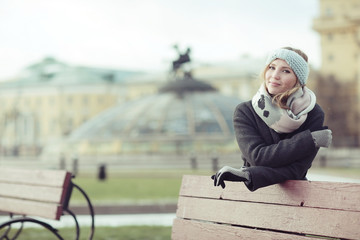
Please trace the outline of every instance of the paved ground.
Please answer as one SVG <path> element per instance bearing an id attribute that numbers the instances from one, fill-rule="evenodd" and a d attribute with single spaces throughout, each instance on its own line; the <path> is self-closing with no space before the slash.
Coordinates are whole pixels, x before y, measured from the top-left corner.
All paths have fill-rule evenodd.
<path id="1" fill-rule="evenodd" d="M 349 178 L 333 176 L 319 174 L 315 174 L 309 173 L 307 176 L 308 180 L 313 181 L 321 181 L 338 182 L 345 182 L 360 183 L 360 178 L 358 179 Z"/>
<path id="2" fill-rule="evenodd" d="M 174 213 L 176 212 L 177 204 L 175 203 L 173 204 L 163 204 L 141 205 L 118 205 L 94 206 L 94 210 L 95 214 L 105 215 L 118 214 L 153 214 Z M 73 206 L 75 207 L 71 207 L 71 209 L 74 213 L 82 215 L 90 214 L 87 206 Z"/>
<path id="3" fill-rule="evenodd" d="M 175 213 L 165 213 L 161 214 L 126 214 L 104 215 L 95 215 L 95 227 L 106 226 L 106 227 L 129 226 L 146 226 L 144 225 L 153 226 L 172 226 L 173 221 L 176 217 Z M 62 216 L 60 221 L 50 220 L 45 220 L 45 222 L 56 228 L 69 227 L 75 227 L 74 219 L 68 215 L 64 215 L 66 216 Z M 87 215 L 78 215 L 77 220 L 80 226 L 91 226 L 91 218 Z M 30 227 L 41 228 L 41 226 L 33 223 L 26 223 L 26 228 Z M 4 222 L 8 220 L 8 216 L 0 216 L 0 223 Z M 19 226 L 13 226 L 13 228 L 18 228 Z M 45 219 L 39 219 L 43 221 Z"/>

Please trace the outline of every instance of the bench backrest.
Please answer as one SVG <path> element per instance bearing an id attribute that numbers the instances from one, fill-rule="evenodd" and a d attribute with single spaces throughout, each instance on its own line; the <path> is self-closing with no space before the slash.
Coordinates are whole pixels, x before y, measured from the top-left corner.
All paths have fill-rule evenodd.
<path id="1" fill-rule="evenodd" d="M 314 239 L 305 236 L 310 235 L 322 236 L 351 239 L 360 239 L 360 184 L 352 183 L 319 182 L 303 181 L 291 181 L 259 189 L 254 192 L 250 192 L 243 183 L 235 182 L 226 182 L 226 188 L 214 187 L 213 182 L 208 176 L 184 176 L 181 186 L 177 212 L 177 217 L 174 221 L 172 232 L 172 239 L 199 239 L 220 239 L 224 240 L 243 239 L 253 240 L 264 239 Z"/>
<path id="2" fill-rule="evenodd" d="M 26 215 L 38 216 L 52 219 L 59 220 L 64 208 L 66 208 L 70 197 L 72 188 L 71 183 L 71 173 L 64 170 L 29 170 L 0 167 L 0 211 L 17 214 Z"/>

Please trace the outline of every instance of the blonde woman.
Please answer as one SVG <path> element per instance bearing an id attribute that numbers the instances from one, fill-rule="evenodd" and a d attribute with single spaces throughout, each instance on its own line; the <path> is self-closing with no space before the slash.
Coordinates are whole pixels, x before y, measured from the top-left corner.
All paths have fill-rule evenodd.
<path id="1" fill-rule="evenodd" d="M 307 172 L 320 147 L 329 147 L 332 140 L 332 131 L 323 126 L 325 113 L 316 102 L 316 96 L 310 89 L 305 86 L 309 75 L 308 58 L 301 50 L 288 47 L 276 50 L 270 54 L 266 62 L 266 66 L 262 74 L 264 81 L 255 95 L 250 101 L 239 104 L 235 109 L 233 122 L 237 141 L 241 151 L 244 164 L 243 168 L 237 169 L 227 166 L 223 167 L 212 177 L 215 186 L 221 186 L 225 188 L 225 181 L 243 181 L 250 191 L 254 191 L 259 188 L 289 180 L 305 180 Z"/>

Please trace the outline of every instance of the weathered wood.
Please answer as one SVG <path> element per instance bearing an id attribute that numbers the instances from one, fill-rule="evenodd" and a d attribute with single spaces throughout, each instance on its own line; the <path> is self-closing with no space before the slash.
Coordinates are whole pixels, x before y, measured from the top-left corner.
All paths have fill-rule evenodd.
<path id="1" fill-rule="evenodd" d="M 30 185 L 50 186 L 53 187 L 64 187 L 64 181 L 70 173 L 64 170 L 46 170 L 26 169 L 8 168 L 0 167 L 0 182 L 7 183 L 16 183 Z"/>
<path id="2" fill-rule="evenodd" d="M 63 207 L 67 205 L 68 198 L 71 191 L 71 173 L 61 170 L 36 170 L 28 169 L 6 168 L 0 168 L 0 211 L 18 214 L 36 216 L 59 220 L 63 210 Z"/>
<path id="3" fill-rule="evenodd" d="M 267 240 L 271 239 L 282 240 L 311 240 L 322 239 L 324 238 L 311 237 L 268 231 L 228 225 L 202 222 L 180 219 L 175 219 L 173 224 L 172 233 L 172 240 L 207 240 L 211 239 L 226 240 Z"/>
<path id="4" fill-rule="evenodd" d="M 17 199 L 8 198 L 0 197 L 0 211 L 6 212 L 23 215 L 36 216 L 42 217 L 50 219 L 59 220 L 61 216 L 63 210 L 61 205 L 55 204 L 47 203 Z"/>
<path id="5" fill-rule="evenodd" d="M 192 219 L 237 225 L 258 228 L 277 230 L 296 233 L 310 234 L 335 237 L 343 237 L 353 239 L 360 239 L 359 222 L 360 224 L 360 212 L 351 212 L 347 211 L 323 209 L 300 207 L 278 205 L 247 202 L 197 198 L 179 197 L 177 216 L 184 219 Z"/>
<path id="6" fill-rule="evenodd" d="M 236 239 L 307 239 L 307 237 L 298 235 L 313 235 L 337 238 L 360 239 L 360 184 L 346 183 L 295 181 L 288 181 L 282 184 L 274 185 L 251 192 L 241 183 L 228 181 L 225 189 L 213 186 L 213 181 L 207 176 L 184 176 L 178 203 L 177 218 L 174 222 L 173 231 L 173 239 L 231 239 L 235 236 L 250 236 Z M 217 232 L 228 232 L 229 234 L 224 237 L 217 236 Z M 283 238 L 276 236 L 280 234 Z"/>
<path id="7" fill-rule="evenodd" d="M 180 193 L 181 196 L 187 196 L 202 197 L 220 199 L 238 200 L 269 203 L 297 206 L 303 206 L 319 208 L 339 209 L 344 210 L 360 211 L 360 184 L 352 183 L 324 182 L 306 181 L 288 181 L 284 183 L 274 185 L 259 189 L 254 192 L 250 192 L 243 183 L 230 182 L 226 182 L 226 188 L 214 187 L 213 182 L 208 176 L 184 176 Z"/>
<path id="8" fill-rule="evenodd" d="M 4 183 L 0 183 L 0 196 L 4 197 L 13 198 L 33 200 L 40 201 L 44 202 L 61 203 L 63 191 L 63 188 L 57 187 L 52 187 L 36 186 L 20 184 Z"/>
<path id="9" fill-rule="evenodd" d="M 84 197 L 87 202 L 91 219 L 89 239 L 93 239 L 95 226 L 93 206 L 84 190 L 71 181 L 72 177 L 72 173 L 62 170 L 41 170 L 10 168 L 0 168 L 0 213 L 9 213 L 9 218 L 0 224 L 2 235 L 1 239 L 13 239 L 13 233 L 6 230 L 11 228 L 13 224 L 33 222 L 43 226 L 54 234 L 59 239 L 63 239 L 56 229 L 52 228 L 43 218 L 54 220 L 60 220 L 61 216 L 66 212 L 72 216 L 77 224 L 78 223 L 76 215 L 72 213 L 68 207 L 73 188 L 77 189 Z M 79 225 L 76 224 L 76 239 L 80 239 L 80 232 Z"/>
<path id="10" fill-rule="evenodd" d="M 0 168 L 0 196 L 42 201 L 47 202 L 53 202 L 63 204 L 66 199 L 67 189 L 69 189 L 71 182 L 71 173 L 64 170 L 36 170 L 9 168 Z"/>

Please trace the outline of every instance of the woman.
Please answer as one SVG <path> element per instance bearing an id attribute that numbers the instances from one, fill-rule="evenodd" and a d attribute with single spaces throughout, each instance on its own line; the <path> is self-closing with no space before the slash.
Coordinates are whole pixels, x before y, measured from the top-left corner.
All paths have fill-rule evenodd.
<path id="1" fill-rule="evenodd" d="M 215 187 L 220 185 L 225 188 L 225 181 L 243 181 L 250 191 L 254 191 L 259 188 L 289 180 L 305 180 L 307 172 L 320 147 L 329 147 L 332 140 L 332 131 L 323 126 L 324 118 L 324 112 L 316 102 L 315 94 L 305 86 L 309 73 L 307 57 L 303 52 L 297 49 L 286 47 L 274 51 L 268 58 L 262 75 L 264 82 L 251 101 L 242 103 L 237 106 L 234 115 L 234 127 L 237 141 L 241 151 L 245 166 L 239 169 L 226 166 L 221 169 L 212 177 Z"/>

